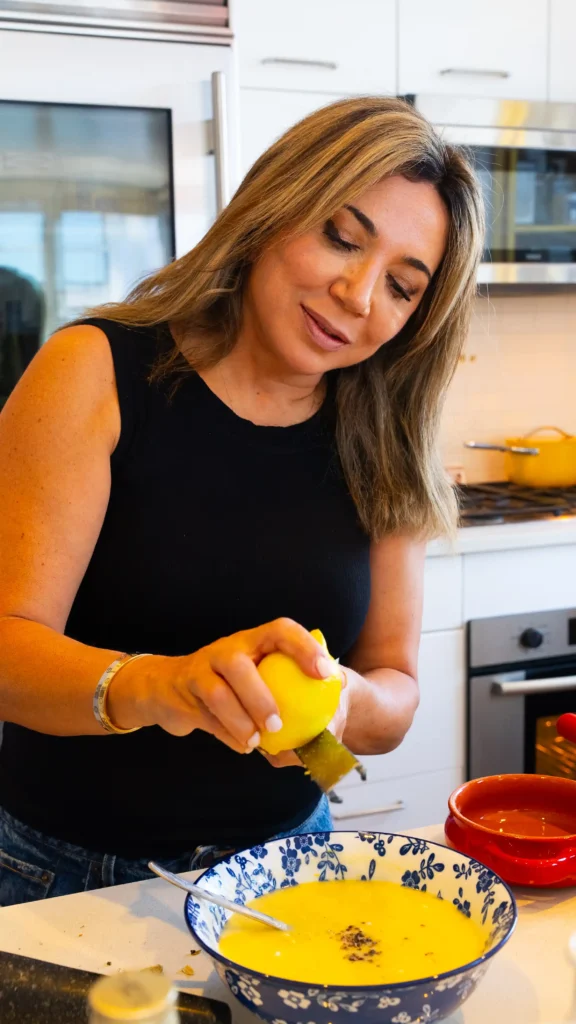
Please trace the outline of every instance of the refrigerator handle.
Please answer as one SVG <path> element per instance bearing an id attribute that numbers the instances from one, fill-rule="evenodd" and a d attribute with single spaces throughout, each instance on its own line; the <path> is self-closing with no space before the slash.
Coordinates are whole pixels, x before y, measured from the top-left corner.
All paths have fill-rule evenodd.
<path id="1" fill-rule="evenodd" d="M 214 135 L 214 146 L 216 181 L 216 202 L 218 215 L 224 208 L 230 199 L 229 188 L 230 174 L 227 126 L 226 83 L 224 72 L 219 70 L 212 73 L 212 92 Z"/>

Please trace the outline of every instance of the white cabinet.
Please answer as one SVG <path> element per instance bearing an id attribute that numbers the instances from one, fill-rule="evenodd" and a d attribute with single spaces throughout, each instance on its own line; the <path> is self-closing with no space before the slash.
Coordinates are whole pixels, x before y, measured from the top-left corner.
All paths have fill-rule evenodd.
<path id="1" fill-rule="evenodd" d="M 426 557 L 424 575 L 424 599 L 422 629 L 424 633 L 461 627 L 463 621 L 462 602 L 462 556 L 458 555 L 447 556 Z"/>
<path id="2" fill-rule="evenodd" d="M 464 577 L 463 604 L 465 620 L 527 612 L 576 607 L 576 545 L 562 545 L 537 548 L 467 554 L 464 559 Z"/>
<path id="3" fill-rule="evenodd" d="M 399 43 L 398 56 L 400 93 L 436 93 L 544 100 L 547 93 L 547 0 L 483 0 L 477 4 L 459 0 L 399 0 Z M 567 32 L 566 46 L 570 46 L 570 36 Z M 564 0 L 565 6 L 569 6 L 574 0 Z"/>
<path id="4" fill-rule="evenodd" d="M 576 3 L 572 0 L 550 0 L 549 97 L 550 101 L 561 101 L 576 102 L 576 62 L 574 58 L 575 52 L 576 28 Z"/>
<path id="5" fill-rule="evenodd" d="M 258 88 L 289 89 L 335 93 L 394 93 L 396 85 L 396 0 L 356 0 L 352 6 L 348 0 L 275 0 L 231 0 L 232 25 L 237 42 L 240 85 Z"/>
<path id="6" fill-rule="evenodd" d="M 411 829 L 445 821 L 448 810 L 448 796 L 464 781 L 463 768 L 452 768 L 435 772 L 427 772 L 371 784 L 367 783 L 360 789 L 338 790 L 342 803 L 330 805 L 336 829 L 346 830 L 407 832 Z"/>
<path id="7" fill-rule="evenodd" d="M 294 124 L 315 110 L 335 101 L 340 97 L 328 94 L 290 91 L 259 90 L 240 88 L 240 144 L 242 171 L 245 174 L 259 156 L 282 134 Z"/>
<path id="8" fill-rule="evenodd" d="M 401 745 L 390 753 L 360 758 L 368 771 L 368 784 L 421 772 L 430 772 L 463 766 L 465 761 L 464 741 L 465 733 L 465 676 L 464 629 L 424 634 L 421 640 L 419 662 L 420 703 L 413 724 Z M 352 772 L 337 787 L 339 794 L 347 789 L 364 790 L 366 786 L 356 773 Z"/>

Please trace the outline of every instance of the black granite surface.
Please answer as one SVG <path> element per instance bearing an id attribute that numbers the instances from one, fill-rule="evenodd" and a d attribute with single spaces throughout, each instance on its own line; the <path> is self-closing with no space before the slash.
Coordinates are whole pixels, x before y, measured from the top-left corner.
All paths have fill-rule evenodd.
<path id="1" fill-rule="evenodd" d="M 88 1020 L 86 1005 L 86 993 L 100 975 L 0 951 L 0 1024 L 67 1024 L 85 1024 Z M 179 1006 L 181 1021 L 196 1024 L 230 1024 L 231 1017 L 230 1009 L 225 1003 L 180 993 Z"/>

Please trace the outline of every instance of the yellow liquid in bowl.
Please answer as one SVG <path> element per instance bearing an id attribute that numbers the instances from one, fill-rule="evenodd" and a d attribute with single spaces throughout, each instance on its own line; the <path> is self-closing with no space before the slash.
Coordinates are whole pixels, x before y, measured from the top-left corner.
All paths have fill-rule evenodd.
<path id="1" fill-rule="evenodd" d="M 219 951 L 230 960 L 247 968 L 290 980 L 322 984 L 355 985 L 387 984 L 414 980 L 462 967 L 480 956 L 485 951 L 487 935 L 451 903 L 429 894 L 390 882 L 345 880 L 341 882 L 309 882 L 261 896 L 248 905 L 290 924 L 292 932 L 286 933 L 233 914 L 220 936 Z"/>

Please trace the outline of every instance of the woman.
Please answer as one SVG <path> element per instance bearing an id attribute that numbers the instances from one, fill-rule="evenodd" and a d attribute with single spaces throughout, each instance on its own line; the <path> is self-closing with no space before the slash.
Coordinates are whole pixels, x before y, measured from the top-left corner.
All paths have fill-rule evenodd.
<path id="1" fill-rule="evenodd" d="M 262 729 L 279 730 L 278 708 L 256 669 L 261 657 L 274 649 L 290 653 L 307 673 L 320 679 L 330 669 L 308 629 L 322 628 L 332 654 L 345 664 L 346 684 L 332 729 L 359 755 L 390 751 L 402 741 L 418 703 L 416 673 L 425 538 L 453 528 L 456 504 L 434 450 L 438 415 L 466 333 L 482 239 L 482 215 L 478 187 L 468 163 L 411 108 L 396 99 L 364 98 L 335 103 L 294 127 L 260 158 L 212 229 L 195 249 L 138 285 L 126 301 L 93 311 L 92 318 L 61 330 L 43 347 L 10 398 L 0 418 L 0 477 L 3 495 L 0 529 L 0 716 L 6 722 L 0 758 L 0 904 L 145 878 L 151 855 L 181 871 L 278 834 L 328 829 L 330 813 L 292 753 L 267 761 L 257 750 Z"/>

